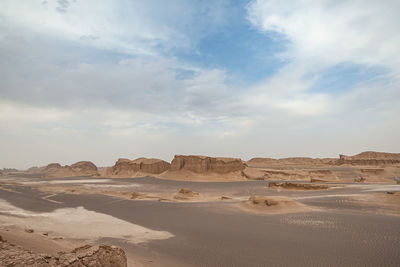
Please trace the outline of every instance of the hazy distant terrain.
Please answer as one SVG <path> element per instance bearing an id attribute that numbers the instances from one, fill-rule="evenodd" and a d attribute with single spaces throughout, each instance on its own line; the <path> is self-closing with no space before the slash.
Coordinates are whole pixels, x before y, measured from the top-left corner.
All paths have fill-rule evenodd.
<path id="1" fill-rule="evenodd" d="M 346 266 L 397 266 L 400 261 L 397 249 L 400 244 L 400 237 L 397 226 L 400 222 L 399 154 L 367 152 L 351 157 L 344 156 L 334 159 L 291 158 L 278 159 L 255 158 L 247 162 L 231 158 L 216 158 L 201 156 L 176 156 L 171 163 L 155 159 L 118 160 L 113 167 L 99 168 L 89 162 L 82 162 L 67 166 L 55 164 L 23 171 L 9 170 L 0 179 L 0 235 L 11 242 L 37 252 L 52 254 L 86 244 L 96 245 L 101 244 L 115 245 L 124 249 L 130 266 L 258 266 L 262 265 L 285 266 L 335 265 Z"/>

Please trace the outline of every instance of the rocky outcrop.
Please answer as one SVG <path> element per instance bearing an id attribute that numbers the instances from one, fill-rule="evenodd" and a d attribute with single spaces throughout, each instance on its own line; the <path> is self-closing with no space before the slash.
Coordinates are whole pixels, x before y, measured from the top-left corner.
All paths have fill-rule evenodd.
<path id="1" fill-rule="evenodd" d="M 298 169 L 300 170 L 293 169 L 284 170 L 276 169 L 270 169 L 250 168 L 246 168 L 243 172 L 244 176 L 248 179 L 257 180 L 309 180 L 313 178 L 319 179 L 321 178 L 334 180 L 338 179 L 335 173 L 329 170 L 321 169 L 310 170 Z"/>
<path id="2" fill-rule="evenodd" d="M 39 171 L 43 171 L 45 177 L 53 178 L 62 177 L 66 177 L 89 176 L 97 176 L 98 174 L 98 170 L 96 166 L 96 165 L 89 161 L 82 161 L 75 163 L 70 166 L 66 165 L 67 166 L 62 166 L 58 163 L 52 163 L 47 166 L 43 169 Z"/>
<path id="3" fill-rule="evenodd" d="M 247 201 L 242 202 L 241 207 L 242 208 L 247 211 L 261 213 L 287 213 L 307 211 L 312 210 L 306 206 L 287 197 L 273 196 L 250 196 Z"/>
<path id="4" fill-rule="evenodd" d="M 186 200 L 199 196 L 199 193 L 195 192 L 188 188 L 181 188 L 178 193 L 174 195 L 174 199 L 181 200 Z"/>
<path id="5" fill-rule="evenodd" d="M 240 159 L 236 158 L 211 157 L 203 156 L 196 156 L 188 155 L 190 156 L 182 155 L 175 155 L 175 156 L 171 164 L 171 171 L 178 171 L 182 170 L 189 171 L 196 173 L 203 173 L 212 172 L 216 173 L 223 174 L 239 171 L 241 171 L 247 166 Z"/>
<path id="6" fill-rule="evenodd" d="M 261 158 L 257 157 L 259 158 L 253 158 L 246 162 L 249 167 L 260 167 L 277 166 L 306 165 L 310 165 L 308 166 L 317 165 L 327 165 L 335 163 L 335 159 L 327 158 L 320 158 L 298 157 L 293 157 L 277 159 L 269 158 Z"/>
<path id="7" fill-rule="evenodd" d="M 340 155 L 339 158 L 336 163 L 339 165 L 345 164 L 358 165 L 395 165 L 400 164 L 400 153 L 392 153 L 378 152 L 368 151 L 352 156 Z"/>
<path id="8" fill-rule="evenodd" d="M 58 163 L 51 163 L 47 165 L 44 169 L 44 171 L 49 171 L 61 169 L 63 167 Z"/>
<path id="9" fill-rule="evenodd" d="M 88 245 L 74 249 L 74 250 L 68 253 L 58 253 L 58 255 L 51 255 L 34 253 L 23 248 L 12 244 L 4 240 L 0 237 L 0 258 L 1 266 L 61 266 L 74 266 L 78 267 L 89 266 L 104 266 L 127 267 L 127 259 L 125 253 L 122 249 L 112 246 L 103 245 L 97 246 L 92 246 Z"/>
<path id="10" fill-rule="evenodd" d="M 89 161 L 82 161 L 75 163 L 68 167 L 73 171 L 73 172 L 81 174 L 90 175 L 94 175 L 97 173 L 97 169 L 96 165 Z"/>
<path id="11" fill-rule="evenodd" d="M 115 165 L 107 169 L 104 174 L 105 176 L 116 177 L 136 177 L 145 174 L 160 174 L 170 169 L 171 164 L 165 161 L 158 159 L 139 158 L 134 160 L 125 159 L 121 157 L 115 164 Z"/>
<path id="12" fill-rule="evenodd" d="M 308 190 L 317 190 L 328 189 L 329 187 L 330 186 L 322 185 L 310 184 L 300 183 L 282 182 L 283 183 L 273 182 L 269 182 L 268 185 L 269 188 L 278 188 L 289 189 Z"/>

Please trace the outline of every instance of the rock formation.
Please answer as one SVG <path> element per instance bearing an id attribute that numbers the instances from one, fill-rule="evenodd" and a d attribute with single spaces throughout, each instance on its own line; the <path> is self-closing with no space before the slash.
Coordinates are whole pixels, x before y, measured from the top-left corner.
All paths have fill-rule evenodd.
<path id="1" fill-rule="evenodd" d="M 298 183 L 284 182 L 280 183 L 276 182 L 269 182 L 268 185 L 269 188 L 276 188 L 291 189 L 310 190 L 317 190 L 328 189 L 329 187 L 330 186 L 313 184 Z"/>
<path id="2" fill-rule="evenodd" d="M 258 180 L 305 180 L 309 181 L 309 180 L 314 178 L 318 179 L 322 178 L 327 179 L 334 180 L 338 179 L 335 173 L 329 170 L 322 169 L 318 170 L 290 169 L 286 170 L 274 169 L 247 168 L 243 172 L 243 173 L 247 179 Z"/>
<path id="3" fill-rule="evenodd" d="M 127 259 L 125 253 L 122 249 L 112 246 L 103 245 L 97 246 L 92 246 L 88 245 L 74 249 L 74 250 L 68 253 L 58 253 L 58 255 L 51 255 L 34 253 L 31 251 L 26 250 L 21 247 L 13 245 L 6 241 L 0 236 L 0 258 L 1 266 L 58 266 L 74 266 L 78 267 L 89 266 L 104 266 L 127 267 Z"/>
<path id="4" fill-rule="evenodd" d="M 340 155 L 339 159 L 336 163 L 339 165 L 345 164 L 358 165 L 395 165 L 400 164 L 400 153 L 392 153 L 378 152 L 368 151 L 352 156 Z"/>
<path id="5" fill-rule="evenodd" d="M 115 164 L 115 165 L 111 167 L 106 169 L 102 175 L 102 176 L 117 177 L 131 177 L 144 176 L 147 174 L 160 174 L 170 169 L 171 164 L 165 161 L 158 159 L 139 158 L 134 160 L 125 159 L 121 157 Z"/>
<path id="6" fill-rule="evenodd" d="M 183 170 L 190 171 L 196 173 L 202 173 L 213 172 L 221 174 L 224 174 L 237 171 L 241 171 L 245 168 L 245 164 L 241 160 L 237 158 L 210 157 L 204 156 L 196 156 L 188 155 L 190 156 L 179 155 L 175 155 L 175 156 L 171 164 L 171 171 L 178 171 Z"/>
<path id="7" fill-rule="evenodd" d="M 199 196 L 199 193 L 195 192 L 190 189 L 186 188 L 181 188 L 178 193 L 174 195 L 174 199 L 181 200 L 186 200 Z"/>
<path id="8" fill-rule="evenodd" d="M 289 165 L 306 165 L 310 166 L 315 165 L 327 165 L 332 164 L 334 163 L 335 159 L 328 158 L 324 158 L 320 159 L 320 158 L 298 157 L 293 157 L 277 159 L 269 158 L 263 158 L 257 157 L 259 158 L 253 158 L 246 162 L 249 167 L 263 167 Z"/>
<path id="9" fill-rule="evenodd" d="M 81 161 L 76 163 L 75 163 L 70 166 L 66 165 L 67 166 L 62 166 L 58 163 L 52 163 L 48 165 L 43 169 L 39 171 L 43 171 L 45 177 L 53 178 L 62 177 L 66 177 L 89 176 L 96 176 L 98 175 L 98 171 L 96 165 L 89 161 Z"/>
<path id="10" fill-rule="evenodd" d="M 287 197 L 267 196 L 250 196 L 248 200 L 243 202 L 240 206 L 245 210 L 253 212 L 266 213 L 288 213 L 293 212 L 308 211 L 312 209 L 300 203 L 295 201 L 292 199 Z"/>

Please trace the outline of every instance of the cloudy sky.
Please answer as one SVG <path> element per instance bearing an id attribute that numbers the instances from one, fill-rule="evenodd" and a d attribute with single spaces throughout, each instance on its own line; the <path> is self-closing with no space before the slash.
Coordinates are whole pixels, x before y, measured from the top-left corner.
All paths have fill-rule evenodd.
<path id="1" fill-rule="evenodd" d="M 69 164 L 81 160 L 91 160 L 99 166 L 112 165 L 117 158 L 156 157 L 170 161 L 174 154 L 198 154 L 240 157 L 246 160 L 255 156 L 276 157 L 295 156 L 336 157 L 339 153 L 352 154 L 367 150 L 400 152 L 400 18 L 400 0 L 356 0 L 352 1 L 312 0 L 209 1 L 183 0 L 114 1 L 84 0 L 0 0 L 0 167 L 25 168 L 55 162 Z"/>

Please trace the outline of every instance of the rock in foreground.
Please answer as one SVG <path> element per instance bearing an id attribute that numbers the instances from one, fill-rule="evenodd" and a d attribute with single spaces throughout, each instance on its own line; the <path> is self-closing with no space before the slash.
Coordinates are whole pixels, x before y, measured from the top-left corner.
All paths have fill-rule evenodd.
<path id="1" fill-rule="evenodd" d="M 87 266 L 122 267 L 127 267 L 127 259 L 125 253 L 122 249 L 116 247 L 104 245 L 96 246 L 85 245 L 85 246 L 77 248 L 68 253 L 60 253 L 56 256 L 51 255 L 34 253 L 30 251 L 26 250 L 21 247 L 11 244 L 4 240 L 0 237 L 0 258 L 1 266 L 68 266 L 72 266 L 76 267 Z"/>

